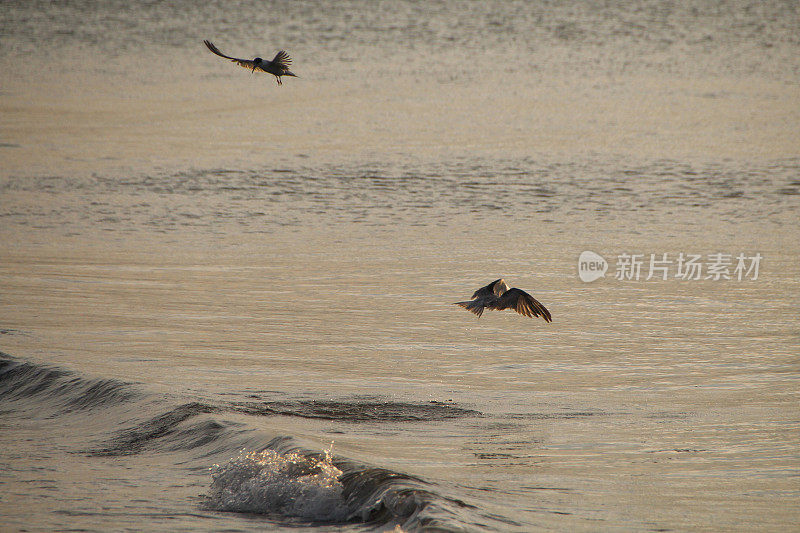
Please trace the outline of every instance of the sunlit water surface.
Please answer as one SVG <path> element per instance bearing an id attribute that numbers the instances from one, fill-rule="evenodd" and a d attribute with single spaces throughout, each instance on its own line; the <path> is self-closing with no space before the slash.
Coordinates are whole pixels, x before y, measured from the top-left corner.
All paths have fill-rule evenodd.
<path id="1" fill-rule="evenodd" d="M 800 521 L 800 424 L 797 308 L 800 300 L 799 18 L 794 3 L 725 2 L 711 9 L 641 1 L 626 9 L 565 3 L 291 3 L 170 3 L 138 8 L 26 2 L 0 13 L 2 85 L 0 89 L 0 331 L 0 437 L 0 517 L 8 530 L 393 530 L 415 531 L 788 530 Z M 553 314 L 552 324 L 504 311 L 474 317 L 452 304 L 499 276 L 535 295 Z M 288 48 L 300 78 L 276 82 L 217 59 L 201 46 L 203 38 L 242 58 Z M 679 254 L 700 254 L 706 268 L 715 253 L 731 254 L 730 279 L 676 277 Z M 606 277 L 585 284 L 578 276 L 578 256 L 589 249 L 607 260 Z M 624 254 L 642 254 L 639 279 L 616 279 Z M 737 255 L 762 257 L 758 271 L 737 279 L 734 269 Z M 668 259 L 668 279 L 649 275 L 650 255 Z"/>

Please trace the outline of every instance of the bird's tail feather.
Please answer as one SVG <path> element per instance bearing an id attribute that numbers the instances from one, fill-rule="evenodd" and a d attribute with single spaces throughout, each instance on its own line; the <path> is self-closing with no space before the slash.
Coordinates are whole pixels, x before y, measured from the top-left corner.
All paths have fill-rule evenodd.
<path id="1" fill-rule="evenodd" d="M 475 314 L 479 317 L 481 317 L 484 310 L 484 306 L 482 303 L 475 301 L 465 301 L 463 302 L 455 302 L 454 305 L 458 305 Z"/>

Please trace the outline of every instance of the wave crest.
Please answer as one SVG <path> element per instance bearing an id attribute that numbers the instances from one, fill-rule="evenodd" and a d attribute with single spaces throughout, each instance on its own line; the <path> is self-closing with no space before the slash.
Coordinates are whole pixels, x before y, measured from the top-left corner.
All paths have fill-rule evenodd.
<path id="1" fill-rule="evenodd" d="M 130 385 L 111 379 L 87 379 L 67 371 L 15 360 L 6 354 L 0 352 L 0 397 L 6 401 L 25 401 L 44 400 L 53 406 L 58 414 L 65 414 L 75 411 L 81 411 L 121 404 L 125 403 L 138 396 L 138 392 Z M 37 409 L 42 406 L 37 403 Z"/>

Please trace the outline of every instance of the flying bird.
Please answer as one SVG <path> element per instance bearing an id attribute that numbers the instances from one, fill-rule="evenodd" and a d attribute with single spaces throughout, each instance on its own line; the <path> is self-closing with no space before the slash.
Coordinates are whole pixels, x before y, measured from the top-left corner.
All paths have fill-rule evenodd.
<path id="1" fill-rule="evenodd" d="M 480 317 L 485 309 L 497 310 L 512 309 L 523 316 L 534 317 L 540 316 L 548 323 L 552 321 L 550 312 L 538 301 L 525 291 L 517 288 L 509 288 L 505 281 L 501 278 L 475 291 L 470 301 L 459 302 L 455 303 Z"/>
<path id="2" fill-rule="evenodd" d="M 235 58 L 224 54 L 210 41 L 204 39 L 204 43 L 211 52 L 219 56 L 230 60 L 245 68 L 250 69 L 252 73 L 257 69 L 275 76 L 277 81 L 278 85 L 282 85 L 281 76 L 287 76 L 298 77 L 289 70 L 292 61 L 288 53 L 284 50 L 280 50 L 271 61 L 256 57 L 252 60 Z"/>

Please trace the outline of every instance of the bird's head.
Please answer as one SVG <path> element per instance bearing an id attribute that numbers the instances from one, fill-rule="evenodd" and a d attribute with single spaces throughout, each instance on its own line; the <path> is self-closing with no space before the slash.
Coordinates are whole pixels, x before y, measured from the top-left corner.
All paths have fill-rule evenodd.
<path id="1" fill-rule="evenodd" d="M 255 57 L 253 61 L 254 65 L 252 71 L 254 71 L 256 67 L 260 65 L 261 64 L 263 60 L 259 57 Z"/>

